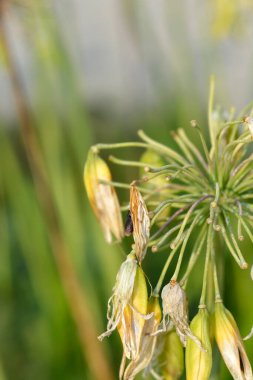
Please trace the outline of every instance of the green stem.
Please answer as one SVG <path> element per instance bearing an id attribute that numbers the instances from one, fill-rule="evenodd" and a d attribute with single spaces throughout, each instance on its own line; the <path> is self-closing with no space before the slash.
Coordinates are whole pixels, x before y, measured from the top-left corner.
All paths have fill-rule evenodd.
<path id="1" fill-rule="evenodd" d="M 206 305 L 206 292 L 207 288 L 208 270 L 210 261 L 211 253 L 211 247 L 213 231 L 212 225 L 209 225 L 207 237 L 207 246 L 205 263 L 203 279 L 202 291 L 200 301 L 200 305 Z"/>
<path id="2" fill-rule="evenodd" d="M 181 266 L 186 246 L 193 229 L 198 221 L 200 216 L 199 213 L 194 219 L 187 232 L 182 245 L 177 263 L 174 273 L 171 280 L 173 280 L 177 281 L 177 280 Z"/>
<path id="3" fill-rule="evenodd" d="M 95 152 L 93 153 L 98 153 L 100 149 L 101 150 L 112 149 L 117 149 L 133 147 L 150 148 L 150 145 L 145 143 L 139 142 L 126 142 L 124 143 L 105 144 L 97 144 L 92 146 L 91 149 Z"/>

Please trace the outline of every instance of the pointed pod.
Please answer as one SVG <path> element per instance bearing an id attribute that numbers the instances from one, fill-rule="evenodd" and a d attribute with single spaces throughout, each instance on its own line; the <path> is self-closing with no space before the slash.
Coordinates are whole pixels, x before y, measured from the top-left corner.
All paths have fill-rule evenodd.
<path id="1" fill-rule="evenodd" d="M 215 303 L 214 320 L 214 328 L 215 338 L 220 351 L 226 365 L 232 376 L 236 380 L 252 380 L 253 378 L 251 365 L 248 358 L 236 323 L 231 313 L 226 309 L 221 301 Z"/>
<path id="2" fill-rule="evenodd" d="M 186 380 L 208 380 L 209 378 L 212 366 L 212 349 L 210 339 L 210 329 L 209 316 L 206 308 L 200 308 L 198 313 L 193 319 L 190 325 L 190 328 L 192 332 L 200 341 L 205 350 L 201 350 L 200 348 L 194 341 L 190 340 L 187 341 L 186 350 Z"/>
<path id="3" fill-rule="evenodd" d="M 180 378 L 183 372 L 184 368 L 184 356 L 183 347 L 177 334 L 174 329 L 165 335 L 160 338 L 164 340 L 162 352 L 159 359 L 162 371 L 162 375 L 164 379 L 169 380 L 176 380 Z"/>
<path id="4" fill-rule="evenodd" d="M 123 225 L 119 202 L 116 192 L 112 185 L 100 183 L 101 180 L 111 181 L 111 173 L 105 161 L 98 156 L 98 154 L 91 149 L 88 154 L 87 160 L 84 169 L 84 181 L 88 197 L 95 214 L 102 227 L 106 241 L 111 244 L 113 234 L 116 240 L 121 240 L 123 236 Z"/>

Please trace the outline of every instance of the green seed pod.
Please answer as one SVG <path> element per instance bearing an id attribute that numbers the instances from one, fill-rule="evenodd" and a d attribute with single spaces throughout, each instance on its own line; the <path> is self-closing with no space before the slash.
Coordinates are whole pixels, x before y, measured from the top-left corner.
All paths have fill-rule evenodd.
<path id="1" fill-rule="evenodd" d="M 206 308 L 201 308 L 198 313 L 193 319 L 190 325 L 191 330 L 195 336 L 199 338 L 204 348 L 204 350 L 199 347 L 193 340 L 189 339 L 187 340 L 186 351 L 186 380 L 208 380 L 209 378 L 212 366 L 212 349 L 210 341 L 210 329 L 209 316 Z"/>
<path id="2" fill-rule="evenodd" d="M 184 358 L 183 347 L 177 334 L 174 330 L 167 333 L 162 339 L 164 339 L 164 344 L 161 356 L 159 361 L 160 361 L 162 368 L 162 375 L 165 380 L 176 380 L 180 378 L 183 372 L 184 368 Z"/>

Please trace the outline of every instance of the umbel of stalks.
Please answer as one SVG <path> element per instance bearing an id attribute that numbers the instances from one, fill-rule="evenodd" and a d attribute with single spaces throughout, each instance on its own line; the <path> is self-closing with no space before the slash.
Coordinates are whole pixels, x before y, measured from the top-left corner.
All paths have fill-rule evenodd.
<path id="1" fill-rule="evenodd" d="M 214 83 L 211 81 L 208 114 L 209 139 L 207 143 L 197 122 L 192 119 L 189 135 L 196 134 L 200 144 L 194 144 L 184 129 L 180 128 L 172 134 L 173 143 L 177 145 L 177 150 L 153 140 L 142 131 L 138 132 L 141 141 L 122 142 L 115 144 L 98 144 L 90 149 L 84 171 L 84 178 L 89 200 L 107 241 L 121 243 L 123 236 L 122 212 L 126 219 L 124 235 L 130 242 L 132 249 L 119 268 L 112 294 L 108 302 L 107 327 L 100 339 L 110 335 L 114 330 L 118 331 L 123 347 L 123 356 L 120 368 L 120 380 L 132 380 L 141 372 L 150 374 L 155 379 L 180 380 L 185 362 L 187 380 L 206 380 L 210 378 L 212 367 L 212 344 L 209 338 L 209 311 L 213 317 L 214 335 L 222 357 L 234 380 L 253 380 L 251 365 L 234 318 L 221 302 L 220 285 L 227 267 L 219 274 L 217 263 L 230 259 L 249 276 L 247 259 L 252 268 L 252 256 L 243 248 L 253 243 L 253 169 L 253 109 L 246 107 L 236 118 L 234 111 L 226 114 L 213 107 Z M 109 160 L 118 166 L 136 168 L 136 176 L 128 183 L 113 181 L 108 165 L 100 156 L 101 151 L 127 149 L 131 158 L 131 148 L 141 148 L 140 159 L 136 161 L 110 156 Z M 202 285 L 199 291 L 199 311 L 190 323 L 188 316 L 188 290 L 191 285 L 191 274 L 202 278 Z M 165 261 L 155 284 L 149 284 L 148 273 L 144 273 L 146 255 L 158 255 L 163 251 L 160 259 Z M 116 194 L 116 190 L 128 191 L 125 200 L 120 204 Z M 156 274 L 156 261 L 150 256 L 149 267 Z M 146 283 L 151 285 L 150 296 Z M 247 245 L 242 244 L 242 240 L 249 240 Z M 246 338 L 253 336 L 251 331 Z M 184 346 L 186 354 L 183 361 Z"/>

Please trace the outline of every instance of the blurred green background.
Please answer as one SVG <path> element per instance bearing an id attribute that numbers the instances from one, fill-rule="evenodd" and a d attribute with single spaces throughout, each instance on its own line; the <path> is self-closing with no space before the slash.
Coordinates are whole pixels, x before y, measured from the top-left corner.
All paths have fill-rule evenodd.
<path id="1" fill-rule="evenodd" d="M 216 100 L 227 109 L 232 105 L 239 109 L 253 99 L 253 44 L 253 6 L 251 0 L 186 0 L 182 2 L 117 0 L 14 0 L 0 0 L 0 164 L 0 380 L 79 380 L 116 380 L 121 356 L 121 347 L 117 333 L 100 344 L 95 337 L 106 328 L 106 305 L 118 268 L 125 255 L 117 246 L 108 246 L 104 241 L 101 230 L 92 213 L 83 188 L 82 176 L 83 166 L 89 146 L 97 142 L 115 142 L 135 139 L 137 130 L 141 128 L 152 137 L 173 146 L 169 131 L 178 127 L 189 128 L 189 120 L 197 118 L 207 137 L 206 119 L 209 75 L 215 73 L 217 85 Z M 246 299 L 252 298 L 252 284 L 248 272 L 241 274 L 231 260 L 227 260 L 228 273 L 225 277 L 224 296 L 227 306 L 235 315 L 243 336 L 247 334 L 253 322 L 253 307 Z M 162 253 L 160 257 L 150 255 L 144 264 L 151 281 L 155 281 L 165 257 Z M 196 311 L 201 278 L 193 276 L 190 291 L 192 317 Z M 112 166 L 113 177 L 119 180 L 131 181 L 137 172 Z M 231 379 L 222 363 L 220 375 L 215 367 L 213 379 Z M 252 264 L 252 247 L 245 242 L 248 260 Z M 253 354 L 252 340 L 246 343 L 250 359 Z M 129 195 L 123 190 L 119 197 L 126 201 Z M 133 157 L 138 158 L 140 152 L 132 151 Z M 123 152 L 121 157 L 129 157 L 129 152 Z"/>

